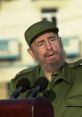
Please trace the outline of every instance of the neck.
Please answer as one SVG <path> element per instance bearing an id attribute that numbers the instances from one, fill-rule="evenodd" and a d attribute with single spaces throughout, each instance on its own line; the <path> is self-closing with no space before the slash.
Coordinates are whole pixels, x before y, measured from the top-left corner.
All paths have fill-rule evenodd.
<path id="1" fill-rule="evenodd" d="M 43 68 L 44 72 L 47 78 L 47 79 L 51 81 L 51 78 L 52 74 L 56 72 L 57 70 L 57 66 L 56 68 L 52 66 L 48 65 L 44 67 L 43 65 Z"/>

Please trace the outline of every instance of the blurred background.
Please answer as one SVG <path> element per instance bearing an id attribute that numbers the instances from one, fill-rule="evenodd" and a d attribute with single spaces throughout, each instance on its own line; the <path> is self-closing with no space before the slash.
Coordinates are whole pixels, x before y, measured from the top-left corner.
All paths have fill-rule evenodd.
<path id="1" fill-rule="evenodd" d="M 42 20 L 46 20 L 53 21 L 55 26 L 56 25 L 59 29 L 59 35 L 61 36 L 66 56 L 66 61 L 69 62 L 73 62 L 82 58 L 82 0 L 0 0 L 0 99 L 4 99 L 9 98 L 8 93 L 8 86 L 10 81 L 17 73 L 23 69 L 30 67 L 35 65 L 35 63 L 32 58 L 31 58 L 27 52 L 28 45 L 26 43 L 24 37 L 24 33 L 25 31 L 29 26 L 37 21 Z"/>

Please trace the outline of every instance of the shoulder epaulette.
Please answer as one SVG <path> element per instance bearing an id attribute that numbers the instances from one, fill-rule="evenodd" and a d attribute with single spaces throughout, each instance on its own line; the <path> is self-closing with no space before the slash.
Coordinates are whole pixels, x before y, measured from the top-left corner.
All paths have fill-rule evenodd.
<path id="1" fill-rule="evenodd" d="M 74 68 L 80 65 L 82 65 L 82 59 L 79 60 L 72 63 L 70 63 L 70 66 Z"/>

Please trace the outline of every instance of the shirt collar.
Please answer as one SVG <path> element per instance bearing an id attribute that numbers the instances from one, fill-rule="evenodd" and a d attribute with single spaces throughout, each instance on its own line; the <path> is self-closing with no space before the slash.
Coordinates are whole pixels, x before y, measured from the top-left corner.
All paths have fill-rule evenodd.
<path id="1" fill-rule="evenodd" d="M 72 70 L 68 63 L 64 62 L 63 66 L 60 68 L 56 74 L 58 77 L 59 78 L 55 80 L 57 80 L 62 79 L 67 82 L 67 83 L 72 84 Z M 55 75 L 55 74 L 54 73 L 54 75 Z"/>
<path id="2" fill-rule="evenodd" d="M 45 77 L 44 71 L 43 70 L 40 65 L 38 65 L 37 74 L 37 76 L 38 78 L 44 76 Z"/>

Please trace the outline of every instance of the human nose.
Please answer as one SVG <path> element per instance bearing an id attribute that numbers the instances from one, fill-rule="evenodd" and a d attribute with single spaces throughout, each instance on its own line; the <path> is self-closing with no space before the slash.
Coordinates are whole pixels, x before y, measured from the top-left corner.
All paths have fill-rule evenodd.
<path id="1" fill-rule="evenodd" d="M 52 46 L 50 42 L 46 42 L 46 49 L 48 50 L 52 49 Z"/>

